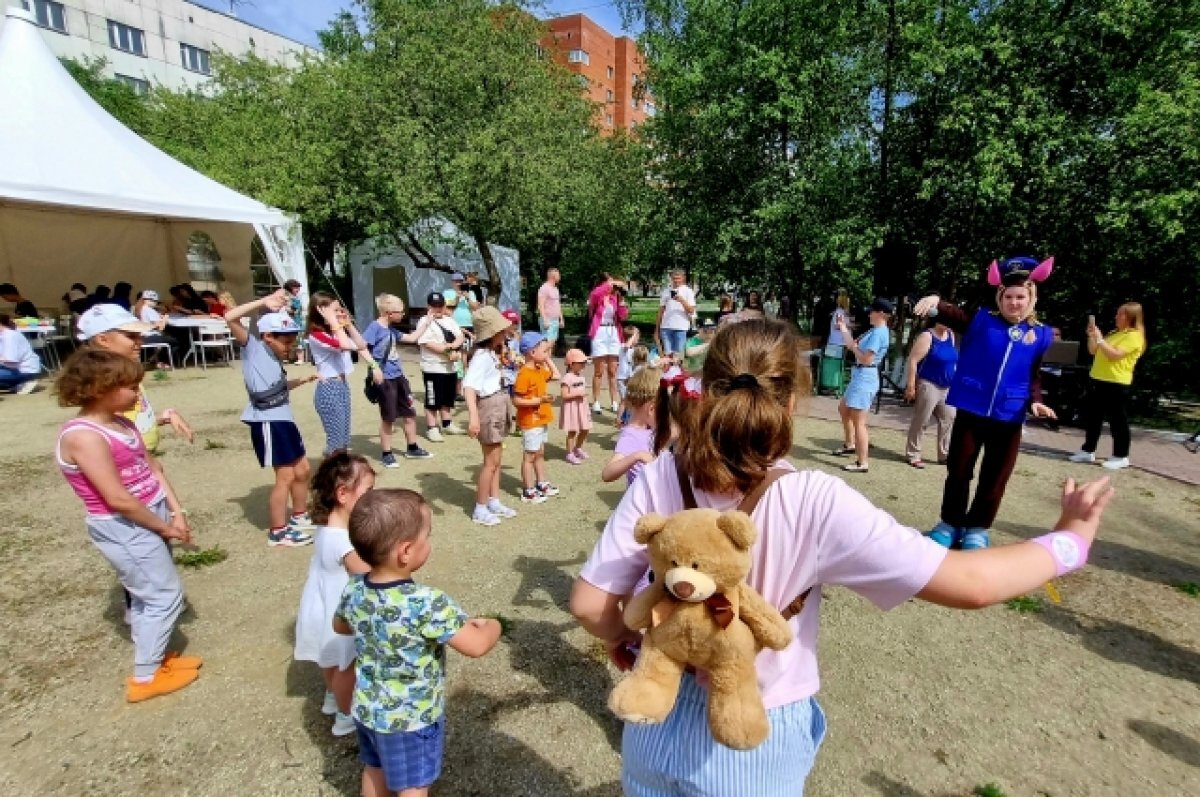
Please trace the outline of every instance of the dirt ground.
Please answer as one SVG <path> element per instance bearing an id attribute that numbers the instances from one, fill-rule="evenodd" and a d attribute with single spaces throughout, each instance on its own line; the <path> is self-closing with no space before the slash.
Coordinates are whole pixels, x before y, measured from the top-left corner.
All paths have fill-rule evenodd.
<path id="1" fill-rule="evenodd" d="M 166 436 L 162 457 L 205 547 L 219 544 L 230 556 L 217 566 L 182 572 L 190 604 L 177 642 L 207 660 L 198 683 L 175 695 L 131 707 L 122 698 L 132 653 L 115 577 L 83 533 L 81 507 L 58 474 L 50 454 L 58 425 L 68 416 L 46 393 L 0 399 L 5 442 L 0 471 L 0 793 L 7 795 L 357 795 L 359 769 L 354 743 L 330 737 L 316 667 L 291 661 L 293 621 L 310 551 L 267 548 L 263 533 L 269 472 L 258 469 L 239 413 L 245 400 L 238 371 L 219 367 L 146 382 L 157 407 L 176 406 L 197 428 L 194 446 Z M 999 606 L 971 615 L 913 602 L 885 615 L 845 589 L 830 589 L 823 610 L 821 699 L 831 727 L 808 787 L 809 795 L 921 797 L 970 794 L 979 784 L 994 783 L 1008 795 L 1179 795 L 1200 793 L 1200 601 L 1171 586 L 1200 580 L 1200 496 L 1195 488 L 1126 470 L 1088 569 L 1058 582 L 1063 602 L 1030 614 Z M 474 661 L 450 653 L 448 748 L 438 795 L 619 795 L 619 727 L 603 704 L 614 677 L 599 648 L 564 611 L 569 586 L 622 490 L 598 480 L 613 431 L 608 413 L 595 431 L 592 461 L 577 468 L 562 462 L 561 433 L 551 435 L 552 474 L 564 495 L 492 530 L 468 522 L 478 447 L 465 437 L 430 445 L 437 458 L 380 471 L 379 486 L 413 486 L 434 504 L 434 554 L 419 578 L 444 588 L 475 613 L 500 612 L 514 621 L 511 632 L 491 655 Z M 849 476 L 852 484 L 904 522 L 927 528 L 935 519 L 943 479 L 937 468 L 915 472 L 902 461 L 900 435 L 880 431 L 870 474 Z M 1019 461 L 994 537 L 1003 542 L 1034 536 L 1057 518 L 1056 492 L 1063 477 L 1101 471 L 1025 454 Z M 797 426 L 794 457 L 801 466 L 832 470 L 841 463 L 824 453 L 838 442 L 834 424 L 804 419 Z M 376 416 L 355 381 L 355 448 L 375 454 Z M 306 387 L 295 394 L 297 415 L 311 452 L 319 452 L 324 439 Z M 514 493 L 519 447 L 514 437 L 506 450 L 503 488 Z"/>

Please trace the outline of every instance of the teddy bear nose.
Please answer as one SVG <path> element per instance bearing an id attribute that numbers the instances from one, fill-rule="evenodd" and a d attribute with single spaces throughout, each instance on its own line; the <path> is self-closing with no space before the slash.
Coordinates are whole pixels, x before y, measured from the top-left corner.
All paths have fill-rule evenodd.
<path id="1" fill-rule="evenodd" d="M 683 599 L 687 599 L 694 593 L 695 589 L 689 582 L 683 581 L 675 583 L 672 587 L 672 591 L 679 597 Z"/>

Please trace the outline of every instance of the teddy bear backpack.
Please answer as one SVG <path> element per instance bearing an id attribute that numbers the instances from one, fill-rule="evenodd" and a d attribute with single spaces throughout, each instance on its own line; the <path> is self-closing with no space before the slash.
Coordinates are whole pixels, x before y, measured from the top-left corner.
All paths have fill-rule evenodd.
<path id="1" fill-rule="evenodd" d="M 652 514 L 642 517 L 635 528 L 635 539 L 646 546 L 651 561 L 650 586 L 632 598 L 624 610 L 624 621 L 631 630 L 644 631 L 641 650 L 632 673 L 616 685 L 608 699 L 611 710 L 628 723 L 661 723 L 673 708 L 684 672 L 694 668 L 709 673 L 708 724 L 714 739 L 729 748 L 744 750 L 758 746 L 769 736 L 770 726 L 757 681 L 754 659 L 763 648 L 782 650 L 793 641 L 788 621 L 802 610 L 811 588 L 799 595 L 780 612 L 744 581 L 752 563 L 749 553 L 758 533 L 749 515 L 773 483 L 791 470 L 772 469 L 732 512 L 698 508 L 690 482 L 677 459 L 675 463 L 685 509 L 667 518 Z"/>

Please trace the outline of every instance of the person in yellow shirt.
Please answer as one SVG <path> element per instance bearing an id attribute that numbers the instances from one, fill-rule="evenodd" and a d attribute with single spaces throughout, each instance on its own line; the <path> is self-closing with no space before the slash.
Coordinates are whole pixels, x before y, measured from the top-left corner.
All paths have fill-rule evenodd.
<path id="1" fill-rule="evenodd" d="M 1093 463 L 1104 421 L 1108 421 L 1113 439 L 1113 455 L 1102 466 L 1113 471 L 1129 467 L 1130 432 L 1126 406 L 1136 362 L 1146 350 L 1143 310 L 1140 304 L 1131 302 L 1121 305 L 1116 314 L 1116 330 L 1105 337 L 1090 317 L 1087 331 L 1088 349 L 1094 358 L 1084 410 L 1085 428 L 1085 441 L 1081 450 L 1069 458 L 1072 462 Z"/>

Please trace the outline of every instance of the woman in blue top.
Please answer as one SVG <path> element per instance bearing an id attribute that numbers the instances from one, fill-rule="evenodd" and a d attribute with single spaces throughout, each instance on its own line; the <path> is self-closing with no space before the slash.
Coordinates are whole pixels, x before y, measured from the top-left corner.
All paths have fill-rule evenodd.
<path id="1" fill-rule="evenodd" d="M 956 412 L 955 408 L 947 404 L 947 396 L 958 360 L 957 337 L 950 328 L 939 321 L 919 334 L 914 342 L 908 358 L 905 399 L 915 404 L 906 444 L 906 458 L 912 467 L 920 469 L 926 467 L 921 455 L 923 432 L 931 417 L 936 418 L 938 430 L 938 464 L 947 462 L 952 427 Z"/>
<path id="2" fill-rule="evenodd" d="M 863 473 L 869 471 L 868 460 L 869 439 L 866 415 L 880 387 L 879 366 L 883 361 L 890 344 L 888 323 L 894 311 L 894 304 L 887 299 L 877 298 L 871 304 L 869 313 L 870 329 L 855 341 L 852 337 L 844 319 L 840 320 L 838 327 L 845 342 L 845 350 L 854 358 L 850 382 L 838 408 L 844 431 L 844 442 L 841 448 L 834 451 L 835 455 L 857 454 L 856 461 L 842 467 L 845 471 Z"/>

